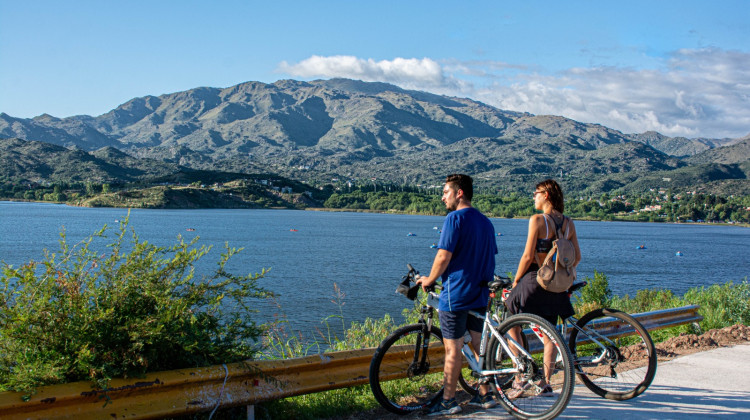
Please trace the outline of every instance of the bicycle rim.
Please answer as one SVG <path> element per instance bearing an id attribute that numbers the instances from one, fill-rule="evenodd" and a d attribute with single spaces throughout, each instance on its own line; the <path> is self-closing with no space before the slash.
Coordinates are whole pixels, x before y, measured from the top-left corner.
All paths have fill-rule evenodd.
<path id="1" fill-rule="evenodd" d="M 397 414 L 406 414 L 426 408 L 438 398 L 442 398 L 444 351 L 442 344 L 442 334 L 439 328 L 431 327 L 429 349 L 424 365 L 414 362 L 417 342 L 421 343 L 424 338 L 423 325 L 413 324 L 398 329 L 383 341 L 374 354 L 370 367 L 370 386 L 377 401 L 386 409 Z M 459 381 L 460 386 L 468 391 L 474 388 L 460 376 Z"/>
<path id="2" fill-rule="evenodd" d="M 498 331 L 510 344 L 508 331 L 518 327 L 524 334 L 519 345 L 524 346 L 532 357 L 521 356 L 523 366 L 520 374 L 499 374 L 491 376 L 491 387 L 498 398 L 499 403 L 514 417 L 522 419 L 551 419 L 560 415 L 567 406 L 572 395 L 574 384 L 574 374 L 571 354 L 556 329 L 547 321 L 537 316 L 529 314 L 520 314 L 509 317 L 498 327 Z M 497 339 L 493 337 L 489 342 L 486 370 L 514 369 L 516 367 Z M 539 385 L 544 378 L 544 363 L 543 359 L 544 337 L 549 337 L 550 346 L 556 350 L 557 356 L 553 364 L 554 370 L 549 383 L 554 391 L 550 394 L 542 395 L 542 389 Z M 514 381 L 518 381 L 518 386 L 525 389 L 517 396 L 513 396 Z"/>
<path id="3" fill-rule="evenodd" d="M 599 396 L 613 400 L 625 400 L 633 398 L 644 392 L 650 385 L 656 373 L 657 361 L 655 348 L 650 336 L 645 328 L 631 316 L 621 311 L 610 309 L 599 309 L 590 312 L 582 317 L 577 324 L 584 332 L 572 328 L 569 344 L 576 362 L 577 374 L 586 387 Z M 603 346 L 593 343 L 590 337 L 595 337 Z M 609 340 L 599 338 L 599 335 L 607 336 Z"/>

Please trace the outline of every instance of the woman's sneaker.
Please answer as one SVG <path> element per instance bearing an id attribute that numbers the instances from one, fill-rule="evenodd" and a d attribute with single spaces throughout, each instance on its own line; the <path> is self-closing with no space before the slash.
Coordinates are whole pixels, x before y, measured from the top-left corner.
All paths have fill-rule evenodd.
<path id="1" fill-rule="evenodd" d="M 461 412 L 462 408 L 456 402 L 455 398 L 451 398 L 450 400 L 441 399 L 441 401 L 430 408 L 427 415 L 430 416 L 454 414 Z"/>
<path id="2" fill-rule="evenodd" d="M 471 406 L 475 406 L 487 409 L 497 406 L 497 402 L 492 396 L 489 392 L 487 394 L 483 395 L 476 394 L 468 403 Z"/>
<path id="3" fill-rule="evenodd" d="M 554 392 L 552 388 L 549 384 L 546 384 L 542 389 L 538 395 L 544 397 L 551 397 L 555 396 Z"/>

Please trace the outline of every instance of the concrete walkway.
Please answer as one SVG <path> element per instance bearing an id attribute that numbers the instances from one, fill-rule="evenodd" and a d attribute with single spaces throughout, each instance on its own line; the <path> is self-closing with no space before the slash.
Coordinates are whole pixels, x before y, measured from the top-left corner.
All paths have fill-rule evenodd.
<path id="1" fill-rule="evenodd" d="M 659 363 L 654 381 L 645 393 L 634 399 L 620 402 L 604 399 L 593 394 L 583 385 L 576 386 L 574 394 L 567 408 L 559 418 L 564 419 L 625 419 L 629 420 L 646 419 L 670 420 L 675 419 L 750 419 L 750 343 L 682 356 L 667 362 Z M 493 409 L 462 416 L 460 414 L 449 418 L 468 419 L 513 419 L 504 409 L 498 407 Z"/>

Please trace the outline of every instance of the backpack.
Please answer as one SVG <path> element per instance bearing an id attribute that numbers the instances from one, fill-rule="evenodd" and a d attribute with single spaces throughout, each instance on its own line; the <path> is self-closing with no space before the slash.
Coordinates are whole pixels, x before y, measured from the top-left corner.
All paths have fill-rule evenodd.
<path id="1" fill-rule="evenodd" d="M 551 249 L 537 272 L 537 281 L 540 286 L 548 291 L 557 293 L 567 291 L 576 279 L 576 273 L 575 260 L 576 252 L 573 243 L 568 239 L 570 219 L 564 216 L 562 225 L 558 226 L 555 222 L 555 238 Z M 565 228 L 563 235 L 563 227 Z"/>

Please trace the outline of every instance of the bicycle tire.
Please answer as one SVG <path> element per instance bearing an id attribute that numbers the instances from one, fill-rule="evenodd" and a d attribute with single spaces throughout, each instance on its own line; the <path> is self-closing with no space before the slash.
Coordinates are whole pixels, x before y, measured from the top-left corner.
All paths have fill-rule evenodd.
<path id="1" fill-rule="evenodd" d="M 424 326 L 420 324 L 411 324 L 398 329 L 383 340 L 373 356 L 370 366 L 369 375 L 370 387 L 376 399 L 384 408 L 393 413 L 403 415 L 427 408 L 437 398 L 442 397 L 443 379 L 442 368 L 434 368 L 442 364 L 440 359 L 432 359 L 433 363 L 429 368 L 428 372 L 415 372 L 411 368 L 417 341 L 422 342 Z M 462 373 L 459 377 L 459 385 L 470 394 L 477 394 L 477 384 L 470 385 L 464 378 Z M 442 331 L 433 325 L 430 330 L 432 337 L 437 337 L 442 344 Z M 445 355 L 441 348 L 436 350 L 438 355 Z M 383 384 L 398 378 L 402 380 L 387 384 Z"/>
<path id="2" fill-rule="evenodd" d="M 585 315 L 577 322 L 577 326 L 587 332 L 582 334 L 576 327 L 572 329 L 569 340 L 569 346 L 573 354 L 578 376 L 587 388 L 603 398 L 620 401 L 634 398 L 643 393 L 650 385 L 656 373 L 657 365 L 656 349 L 646 328 L 630 315 L 619 310 L 604 308 L 591 311 Z M 595 344 L 591 344 L 586 334 L 591 335 L 591 330 L 603 335 L 610 332 L 617 336 L 633 330 L 632 334 L 612 339 L 607 342 L 599 341 L 606 346 L 606 350 Z M 600 363 L 587 362 L 603 353 L 607 355 Z"/>
<path id="3" fill-rule="evenodd" d="M 510 316 L 497 327 L 499 334 L 507 339 L 509 329 L 519 327 L 525 332 L 528 344 L 526 348 L 532 355 L 531 359 L 524 357 L 525 372 L 521 375 L 525 390 L 519 397 L 512 399 L 508 395 L 516 375 L 512 374 L 491 375 L 491 387 L 501 405 L 513 416 L 520 419 L 546 420 L 555 418 L 564 411 L 571 399 L 575 383 L 575 377 L 571 353 L 556 328 L 547 321 L 536 315 L 524 313 Z M 538 336 L 535 332 L 548 337 L 558 351 L 559 361 L 556 360 L 555 372 L 549 381 L 554 391 L 550 394 L 540 395 L 541 389 L 538 384 L 544 378 L 543 357 L 544 340 Z M 486 363 L 486 370 L 497 370 L 515 367 L 497 338 L 493 336 L 489 342 Z"/>

